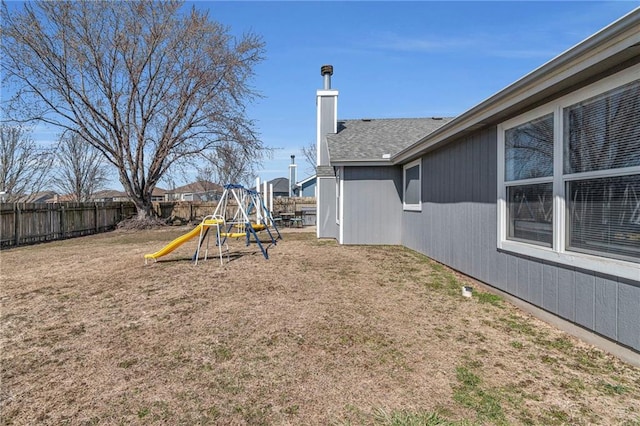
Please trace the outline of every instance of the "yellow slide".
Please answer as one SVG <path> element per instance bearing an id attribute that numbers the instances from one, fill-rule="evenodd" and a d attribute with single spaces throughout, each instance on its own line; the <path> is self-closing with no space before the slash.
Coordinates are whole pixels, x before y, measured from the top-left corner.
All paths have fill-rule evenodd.
<path id="1" fill-rule="evenodd" d="M 144 256 L 145 260 L 145 264 L 147 259 L 156 259 L 172 252 L 178 247 L 187 241 L 193 238 L 200 236 L 200 233 L 203 226 L 207 227 L 214 226 L 222 221 L 215 220 L 205 220 L 188 233 L 181 236 L 175 239 L 168 244 L 160 250 L 152 254 L 147 254 Z"/>

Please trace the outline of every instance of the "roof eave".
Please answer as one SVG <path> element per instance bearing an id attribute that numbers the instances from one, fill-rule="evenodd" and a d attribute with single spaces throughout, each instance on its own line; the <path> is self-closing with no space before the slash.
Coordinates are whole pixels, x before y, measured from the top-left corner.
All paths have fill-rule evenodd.
<path id="1" fill-rule="evenodd" d="M 338 166 L 390 166 L 394 165 L 390 159 L 363 159 L 361 160 L 343 160 L 331 161 L 331 165 L 335 167 Z"/>
<path id="2" fill-rule="evenodd" d="M 640 7 L 639 7 L 585 40 L 577 44 L 477 105 L 395 155 L 391 159 L 394 164 L 400 164 L 411 160 L 454 139 L 464 133 L 482 128 L 496 121 L 499 117 L 508 115 L 509 110 L 520 110 L 536 103 L 577 83 L 570 78 L 578 75 L 581 82 L 605 71 L 599 64 L 606 63 L 608 69 L 629 61 L 640 59 Z"/>

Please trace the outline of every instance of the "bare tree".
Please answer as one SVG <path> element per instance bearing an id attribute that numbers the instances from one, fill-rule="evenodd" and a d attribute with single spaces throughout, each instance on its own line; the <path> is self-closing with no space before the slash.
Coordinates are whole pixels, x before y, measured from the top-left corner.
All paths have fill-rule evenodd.
<path id="1" fill-rule="evenodd" d="M 317 150 L 315 142 L 312 142 L 307 145 L 302 147 L 301 151 L 306 162 L 307 166 L 305 170 L 310 173 L 314 173 L 316 169 L 317 161 Z"/>
<path id="2" fill-rule="evenodd" d="M 151 215 L 151 192 L 162 176 L 178 161 L 185 161 L 226 149 L 259 152 L 265 148 L 254 131 L 254 123 L 245 116 L 246 104 L 258 95 L 249 84 L 255 65 L 262 60 L 264 44 L 259 36 L 250 33 L 235 39 L 227 27 L 209 19 L 208 13 L 194 9 L 184 14 L 181 1 L 155 1 L 147 0 L 116 2 L 79 0 L 74 2 L 55 2 L 41 1 L 25 4 L 22 10 L 10 12 L 4 2 L 2 8 L 3 33 L 2 68 L 7 78 L 20 89 L 17 101 L 43 106 L 33 117 L 78 134 L 102 153 L 106 160 L 117 168 L 120 182 L 136 205 L 139 220 Z"/>
<path id="3" fill-rule="evenodd" d="M 38 192 L 46 185 L 48 173 L 51 165 L 51 157 L 50 152 L 39 148 L 32 139 L 30 131 L 20 126 L 11 126 L 3 123 L 0 127 L 0 191 L 4 192 L 2 199 L 7 202 L 14 202 L 28 194 L 33 194 Z"/>
<path id="4" fill-rule="evenodd" d="M 53 184 L 63 193 L 71 195 L 75 201 L 89 201 L 94 193 L 103 188 L 107 180 L 108 174 L 102 154 L 92 146 L 84 141 L 77 133 L 62 134 L 55 152 L 55 170 L 52 177 Z"/>
<path id="5" fill-rule="evenodd" d="M 237 184 L 250 185 L 255 178 L 257 171 L 258 160 L 271 155 L 271 149 L 266 149 L 256 153 L 248 149 L 242 150 L 238 149 L 230 144 L 222 144 L 214 154 L 207 153 L 202 156 L 201 166 L 197 167 L 198 177 L 201 180 L 206 180 L 216 182 L 222 185 L 227 184 Z"/>

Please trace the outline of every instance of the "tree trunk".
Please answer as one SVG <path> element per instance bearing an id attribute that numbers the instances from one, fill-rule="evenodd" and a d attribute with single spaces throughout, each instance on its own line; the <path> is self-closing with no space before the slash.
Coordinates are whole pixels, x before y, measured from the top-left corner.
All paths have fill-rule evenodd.
<path id="1" fill-rule="evenodd" d="M 137 212 L 136 220 L 143 221 L 151 218 L 154 216 L 154 212 L 152 204 L 150 200 L 134 199 L 133 201 L 135 205 Z"/>

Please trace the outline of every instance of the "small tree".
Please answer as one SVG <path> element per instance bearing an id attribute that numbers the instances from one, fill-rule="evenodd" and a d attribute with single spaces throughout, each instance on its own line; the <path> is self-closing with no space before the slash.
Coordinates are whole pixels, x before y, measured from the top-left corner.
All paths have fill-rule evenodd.
<path id="1" fill-rule="evenodd" d="M 254 66 L 262 59 L 264 44 L 258 36 L 250 34 L 234 39 L 227 27 L 209 19 L 208 13 L 194 9 L 184 14 L 181 1 L 161 1 L 143 0 L 120 2 L 78 0 L 74 1 L 39 1 L 25 4 L 22 10 L 12 12 L 2 3 L 3 39 L 1 68 L 20 93 L 15 101 L 43 107 L 33 117 L 79 135 L 98 150 L 118 171 L 120 182 L 137 207 L 138 218 L 143 219 L 152 213 L 151 194 L 157 183 L 176 162 L 194 160 L 203 155 L 215 155 L 220 150 L 228 149 L 258 153 L 265 148 L 253 129 L 253 122 L 245 116 L 246 104 L 257 95 L 249 85 Z"/>
<path id="2" fill-rule="evenodd" d="M 4 192 L 2 199 L 7 202 L 14 202 L 28 194 L 33 194 L 41 191 L 48 181 L 47 177 L 51 166 L 51 153 L 38 147 L 32 139 L 30 130 L 20 126 L 13 126 L 2 124 L 0 128 L 0 191 Z"/>
<path id="3" fill-rule="evenodd" d="M 306 162 L 307 166 L 305 170 L 308 172 L 313 173 L 315 172 L 317 163 L 317 151 L 315 142 L 312 142 L 307 145 L 302 147 L 301 151 Z"/>
<path id="4" fill-rule="evenodd" d="M 62 135 L 55 151 L 55 170 L 52 177 L 53 184 L 63 193 L 71 195 L 75 201 L 89 201 L 94 193 L 103 188 L 107 180 L 108 173 L 101 153 L 92 146 L 84 141 L 77 133 L 68 133 Z"/>

